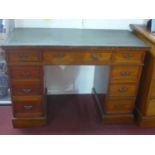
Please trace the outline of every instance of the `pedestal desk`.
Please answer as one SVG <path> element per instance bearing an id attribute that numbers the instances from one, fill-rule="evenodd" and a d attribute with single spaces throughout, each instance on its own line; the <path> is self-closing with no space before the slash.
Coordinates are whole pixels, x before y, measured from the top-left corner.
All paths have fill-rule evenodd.
<path id="1" fill-rule="evenodd" d="M 146 45 L 131 32 L 124 30 L 95 30 L 67 29 L 21 28 L 17 28 L 10 35 L 2 47 L 5 50 L 8 67 L 9 77 L 9 82 L 11 93 L 13 116 L 13 127 L 33 127 L 47 125 L 46 96 L 46 90 L 44 84 L 44 65 L 95 65 L 96 67 L 93 92 L 95 96 L 101 117 L 105 123 L 129 123 L 134 122 L 134 116 L 133 112 L 135 108 L 135 102 L 142 70 L 144 63 L 145 52 L 150 48 Z M 106 88 L 106 92 L 102 92 L 100 87 L 104 87 L 102 81 L 107 78 Z M 104 66 L 108 67 L 108 75 L 102 77 L 102 73 Z"/>

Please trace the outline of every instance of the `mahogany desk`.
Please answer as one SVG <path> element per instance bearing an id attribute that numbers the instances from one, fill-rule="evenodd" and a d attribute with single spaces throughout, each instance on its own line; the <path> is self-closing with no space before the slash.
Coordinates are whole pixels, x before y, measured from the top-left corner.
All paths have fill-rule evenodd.
<path id="1" fill-rule="evenodd" d="M 12 34 L 8 38 L 3 47 L 6 53 L 6 57 L 9 73 L 9 81 L 11 92 L 13 115 L 13 127 L 29 127 L 42 126 L 47 123 L 46 101 L 46 92 L 44 86 L 44 65 L 96 65 L 94 85 L 93 91 L 95 95 L 102 118 L 105 123 L 130 123 L 134 121 L 134 116 L 133 112 L 135 107 L 135 101 L 142 69 L 144 62 L 145 52 L 149 50 L 148 46 L 145 44 L 133 34 L 129 31 L 123 30 L 99 30 L 65 29 L 23 28 L 19 28 L 14 30 Z M 104 65 L 108 66 L 108 75 L 105 77 L 101 77 Z M 103 86 L 102 81 L 103 80 L 108 77 L 106 92 L 101 91 Z"/>

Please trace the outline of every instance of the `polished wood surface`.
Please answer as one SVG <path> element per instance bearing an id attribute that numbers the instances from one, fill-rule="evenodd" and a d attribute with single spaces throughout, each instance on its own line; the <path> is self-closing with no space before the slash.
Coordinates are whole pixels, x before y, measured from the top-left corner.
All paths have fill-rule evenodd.
<path id="1" fill-rule="evenodd" d="M 113 67 L 112 68 L 111 79 L 113 83 L 122 82 L 136 82 L 139 78 L 139 74 L 141 71 L 141 67 L 139 66 L 133 66 L 135 67 L 131 66 L 126 66 L 128 67 L 124 66 L 115 66 Z"/>
<path id="2" fill-rule="evenodd" d="M 108 102 L 106 102 L 105 109 L 106 113 L 116 114 L 120 114 L 123 113 L 121 114 L 125 113 L 123 114 L 128 113 L 132 113 L 134 108 L 135 99 L 129 98 L 121 98 L 117 99 L 113 98 L 109 98 Z"/>
<path id="3" fill-rule="evenodd" d="M 135 84 L 111 84 L 109 88 L 109 94 L 108 92 L 109 96 L 135 96 L 137 88 Z"/>
<path id="4" fill-rule="evenodd" d="M 142 75 L 140 88 L 136 104 L 137 105 L 136 108 L 137 119 L 139 123 L 142 127 L 154 127 L 155 125 L 155 104 L 154 100 L 155 94 L 155 84 L 154 80 L 155 66 L 155 36 L 143 25 L 131 25 L 131 28 L 136 35 L 151 47 L 151 50 L 147 52 L 145 59 L 145 63 Z"/>
<path id="5" fill-rule="evenodd" d="M 38 78 L 42 73 L 42 68 L 40 66 L 36 66 L 30 65 L 31 66 L 24 65 L 20 66 L 19 65 L 15 66 L 10 66 L 10 74 L 11 78 L 15 79 L 16 80 L 38 80 Z"/>
<path id="6" fill-rule="evenodd" d="M 12 48 L 11 52 L 8 53 L 8 60 L 10 63 L 17 62 L 36 62 L 40 61 L 41 57 L 40 53 L 37 51 L 36 51 L 29 49 L 23 50 L 25 49 L 20 50 L 16 50 L 18 49 L 14 50 Z"/>
<path id="7" fill-rule="evenodd" d="M 111 62 L 111 60 L 112 52 L 109 52 L 96 50 L 89 52 L 89 50 L 83 51 L 85 50 L 77 50 L 73 51 L 75 50 L 68 51 L 70 50 L 65 51 L 63 50 L 59 50 L 52 52 L 54 51 L 48 51 L 43 53 L 43 60 L 44 64 L 59 64 L 57 65 L 64 64 L 96 64 L 105 64 Z"/>
<path id="8" fill-rule="evenodd" d="M 143 62 L 144 54 L 145 53 L 142 53 L 134 51 L 133 52 L 129 51 L 124 51 L 120 52 L 116 52 L 114 56 L 114 61 L 117 65 L 118 62 L 118 64 L 122 64 L 124 63 L 127 64 L 125 63 L 132 64 L 141 64 Z"/>
<path id="9" fill-rule="evenodd" d="M 137 89 L 139 84 L 139 80 L 141 73 L 146 48 L 125 48 L 113 48 L 113 50 L 107 48 L 94 49 L 94 50 L 87 48 L 84 50 L 80 48 L 71 49 L 65 48 L 43 48 L 38 47 L 39 53 L 36 52 L 37 48 L 13 48 L 12 51 L 10 47 L 5 49 L 8 63 L 9 74 L 11 93 L 13 104 L 14 119 L 13 120 L 14 127 L 20 127 L 22 121 L 23 119 L 23 126 L 32 126 L 32 122 L 35 122 L 36 125 L 40 118 L 40 120 L 44 125 L 45 121 L 45 116 L 44 109 L 45 105 L 43 100 L 35 100 L 35 96 L 41 96 L 42 99 L 44 95 L 44 76 L 43 69 L 44 65 L 80 64 L 85 65 L 89 64 L 94 65 L 109 65 L 110 69 L 108 86 L 108 90 L 106 95 L 105 100 L 101 100 L 101 104 L 105 113 L 101 116 L 105 122 L 113 123 L 120 122 L 125 123 L 125 121 L 129 122 L 129 123 L 133 122 L 134 117 L 133 113 L 134 109 L 135 98 L 137 94 Z M 25 57 L 24 55 L 24 60 L 22 55 L 25 51 L 29 51 Z M 133 97 L 133 99 L 129 99 L 129 97 Z M 31 118 L 30 124 L 28 123 Z M 15 52 L 15 58 L 13 57 Z"/>

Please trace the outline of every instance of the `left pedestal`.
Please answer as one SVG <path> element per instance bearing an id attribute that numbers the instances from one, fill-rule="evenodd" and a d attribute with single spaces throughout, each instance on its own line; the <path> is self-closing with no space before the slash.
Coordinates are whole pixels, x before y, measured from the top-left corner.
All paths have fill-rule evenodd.
<path id="1" fill-rule="evenodd" d="M 34 49 L 28 49 L 30 48 L 23 49 L 17 48 L 19 49 L 12 48 L 14 49 L 5 49 L 7 61 L 9 77 L 9 81 L 13 111 L 13 126 L 16 127 L 37 127 L 46 125 L 47 121 L 46 112 L 46 101 L 45 97 L 46 91 L 44 90 L 43 67 L 41 63 L 41 52 L 38 51 Z"/>

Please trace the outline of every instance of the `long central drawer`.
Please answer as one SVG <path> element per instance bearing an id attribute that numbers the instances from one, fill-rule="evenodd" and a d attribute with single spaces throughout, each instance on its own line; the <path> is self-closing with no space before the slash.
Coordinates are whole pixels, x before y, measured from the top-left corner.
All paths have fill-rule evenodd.
<path id="1" fill-rule="evenodd" d="M 44 64 L 64 64 L 62 65 L 69 64 L 101 64 L 105 64 L 110 62 L 111 61 L 111 57 L 112 53 L 107 51 L 93 51 L 89 52 L 85 51 L 46 51 L 44 52 L 43 53 L 43 60 Z"/>

